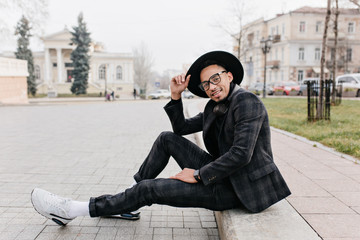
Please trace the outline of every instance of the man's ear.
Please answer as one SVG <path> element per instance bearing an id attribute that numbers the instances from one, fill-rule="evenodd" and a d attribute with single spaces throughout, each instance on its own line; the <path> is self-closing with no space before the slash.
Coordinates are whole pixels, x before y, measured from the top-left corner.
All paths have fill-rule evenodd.
<path id="1" fill-rule="evenodd" d="M 229 82 L 232 82 L 233 80 L 233 74 L 231 72 L 227 72 L 228 78 L 229 78 Z"/>

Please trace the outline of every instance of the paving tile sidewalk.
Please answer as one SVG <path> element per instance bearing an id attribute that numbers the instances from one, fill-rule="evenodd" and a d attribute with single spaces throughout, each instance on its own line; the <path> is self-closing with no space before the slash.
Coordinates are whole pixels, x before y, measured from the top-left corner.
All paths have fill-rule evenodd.
<path id="1" fill-rule="evenodd" d="M 110 193 L 116 193 L 133 183 L 132 177 L 147 154 L 155 138 L 164 130 L 172 130 L 163 107 L 168 101 L 138 101 L 97 102 L 61 103 L 40 105 L 0 107 L 0 240 L 50 239 L 104 239 L 109 240 L 114 239 L 195 240 L 202 239 L 206 240 L 219 239 L 218 232 L 213 211 L 194 208 L 178 208 L 156 205 L 142 208 L 141 219 L 137 221 L 131 221 L 101 218 L 78 217 L 66 227 L 60 227 L 36 213 L 30 202 L 30 192 L 35 187 L 40 187 L 60 195 L 86 202 L 90 197 Z M 168 177 L 181 170 L 173 160 L 160 177 Z"/>
<path id="2" fill-rule="evenodd" d="M 293 194 L 287 200 L 321 237 L 326 240 L 345 239 L 360 239 L 360 165 L 352 161 L 343 158 L 333 152 L 322 149 L 284 134 L 276 130 L 272 130 L 272 145 L 275 160 L 284 176 Z"/>

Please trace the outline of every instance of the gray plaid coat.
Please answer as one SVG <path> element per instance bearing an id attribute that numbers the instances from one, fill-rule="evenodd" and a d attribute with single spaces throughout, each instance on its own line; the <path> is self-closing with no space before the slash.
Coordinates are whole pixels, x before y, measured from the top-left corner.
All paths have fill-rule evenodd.
<path id="1" fill-rule="evenodd" d="M 209 138 L 210 128 L 216 117 L 213 112 L 213 108 L 216 104 L 214 101 L 210 100 L 205 107 L 204 112 L 188 119 L 184 117 L 182 104 L 176 104 L 169 107 L 164 107 L 171 121 L 174 133 L 181 135 L 185 135 L 197 132 L 202 131 L 205 145 L 209 153 L 213 155 L 214 144 L 219 144 L 220 157 L 200 169 L 200 175 L 202 180 L 205 185 L 212 184 L 228 176 L 236 194 L 244 206 L 251 212 L 259 212 L 265 209 L 291 194 L 289 189 L 273 160 L 271 146 L 269 122 L 267 112 L 263 104 L 259 98 L 253 94 L 236 86 L 230 98 L 229 106 L 222 123 L 218 140 Z"/>

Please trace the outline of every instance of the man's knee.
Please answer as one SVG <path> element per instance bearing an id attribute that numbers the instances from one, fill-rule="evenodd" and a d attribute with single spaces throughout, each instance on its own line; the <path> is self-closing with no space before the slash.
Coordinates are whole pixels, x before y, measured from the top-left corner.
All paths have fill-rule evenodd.
<path id="1" fill-rule="evenodd" d="M 171 137 L 175 135 L 173 132 L 169 131 L 164 131 L 160 133 L 159 138 L 166 138 L 164 139 Z"/>
<path id="2" fill-rule="evenodd" d="M 180 137 L 174 133 L 170 131 L 164 131 L 162 132 L 161 132 L 157 139 L 157 141 L 161 143 L 163 145 L 168 144 L 166 143 L 170 143 L 168 142 L 175 137 Z"/>

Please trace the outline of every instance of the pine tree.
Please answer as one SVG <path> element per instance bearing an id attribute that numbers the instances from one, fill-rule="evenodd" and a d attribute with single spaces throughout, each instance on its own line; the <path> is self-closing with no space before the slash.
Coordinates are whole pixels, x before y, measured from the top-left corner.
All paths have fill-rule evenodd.
<path id="1" fill-rule="evenodd" d="M 19 59 L 27 60 L 28 71 L 29 75 L 27 78 L 28 92 L 28 94 L 32 94 L 34 97 L 36 93 L 36 87 L 34 71 L 34 67 L 32 51 L 29 48 L 29 38 L 32 36 L 30 32 L 31 28 L 28 20 L 23 16 L 22 17 L 18 23 L 16 28 L 15 35 L 18 35 L 17 46 L 18 44 L 17 50 L 15 53 L 16 58 Z"/>
<path id="2" fill-rule="evenodd" d="M 73 27 L 74 32 L 71 32 L 72 36 L 71 41 L 76 46 L 75 50 L 71 54 L 71 60 L 73 61 L 74 69 L 73 71 L 74 81 L 71 88 L 71 92 L 77 95 L 80 94 L 86 94 L 86 90 L 88 86 L 88 76 L 90 67 L 89 61 L 90 63 L 89 47 L 91 42 L 90 35 L 87 29 L 86 24 L 83 20 L 83 15 L 81 12 L 78 17 L 78 26 Z"/>

